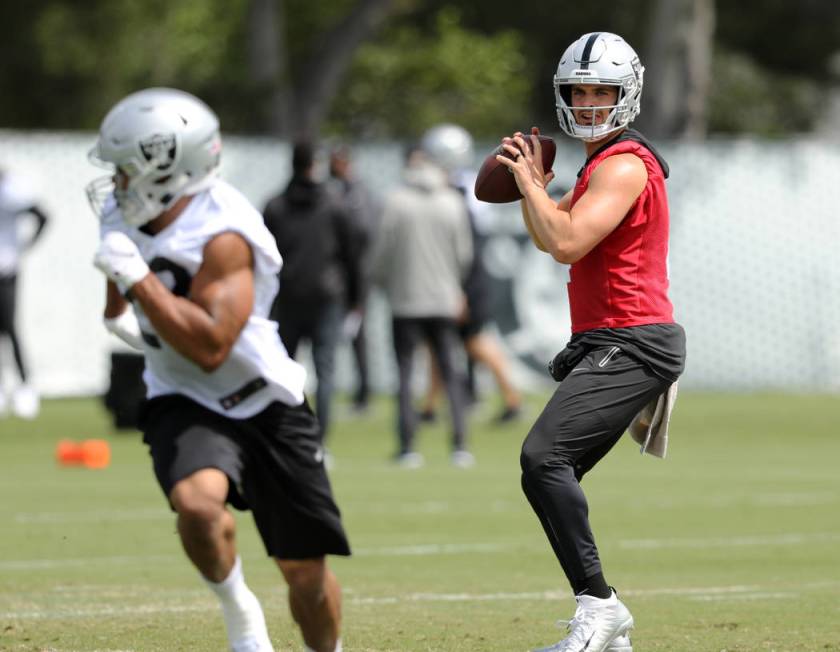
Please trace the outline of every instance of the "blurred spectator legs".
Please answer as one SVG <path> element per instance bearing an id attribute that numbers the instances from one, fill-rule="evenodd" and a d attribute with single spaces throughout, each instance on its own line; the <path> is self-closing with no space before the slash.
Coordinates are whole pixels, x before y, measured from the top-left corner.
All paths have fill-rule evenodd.
<path id="1" fill-rule="evenodd" d="M 417 345 L 424 339 L 429 346 L 446 388 L 452 425 L 453 452 L 466 450 L 466 434 L 463 380 L 454 363 L 454 349 L 458 344 L 456 325 L 452 319 L 432 317 L 419 318 L 393 318 L 393 339 L 398 368 L 399 385 L 398 394 L 399 447 L 398 458 L 413 452 L 416 421 L 411 385 L 414 355 Z"/>

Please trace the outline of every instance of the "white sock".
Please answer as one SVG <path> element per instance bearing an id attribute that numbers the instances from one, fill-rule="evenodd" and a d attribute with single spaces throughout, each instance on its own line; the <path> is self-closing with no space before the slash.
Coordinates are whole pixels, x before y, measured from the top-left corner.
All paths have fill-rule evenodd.
<path id="1" fill-rule="evenodd" d="M 230 645 L 234 652 L 273 652 L 266 626 L 263 612 L 258 600 L 245 583 L 241 565 L 241 558 L 237 556 L 234 565 L 227 578 L 218 584 L 203 578 L 208 587 L 216 594 L 219 599 Z"/>
<path id="2" fill-rule="evenodd" d="M 336 646 L 334 652 L 342 652 L 342 644 L 341 639 L 337 639 Z M 305 645 L 304 645 L 304 652 L 316 652 L 307 646 Z"/>

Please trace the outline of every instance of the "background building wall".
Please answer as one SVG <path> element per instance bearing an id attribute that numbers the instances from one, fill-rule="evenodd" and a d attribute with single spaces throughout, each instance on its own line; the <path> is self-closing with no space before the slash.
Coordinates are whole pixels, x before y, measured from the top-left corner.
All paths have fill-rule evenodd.
<path id="1" fill-rule="evenodd" d="M 665 145 L 660 149 L 672 168 L 669 186 L 672 223 L 670 272 L 677 319 L 688 333 L 688 368 L 681 384 L 684 389 L 840 391 L 840 219 L 840 191 L 836 172 L 840 167 L 840 146 L 811 139 L 780 142 L 736 141 Z M 96 137 L 90 133 L 43 133 L 0 131 L 0 165 L 28 177 L 51 218 L 43 238 L 26 257 L 21 270 L 18 318 L 35 385 L 48 396 L 102 393 L 107 383 L 109 352 L 123 346 L 102 327 L 104 278 L 90 265 L 98 239 L 98 225 L 85 200 L 84 185 L 100 173 L 84 156 Z M 492 238 L 486 252 L 493 273 L 498 312 L 495 326 L 516 361 L 515 375 L 525 387 L 548 386 L 545 364 L 569 337 L 564 268 L 529 245 L 516 205 L 488 206 L 482 222 Z M 238 187 L 260 208 L 289 179 L 289 145 L 273 139 L 226 137 L 221 175 Z M 403 146 L 395 142 L 357 147 L 355 169 L 374 195 L 381 196 L 399 182 Z M 392 390 L 394 383 L 388 310 L 380 295 L 373 294 L 370 330 L 373 384 L 380 390 Z M 578 144 L 559 138 L 555 184 L 570 187 L 584 158 Z M 339 386 L 346 389 L 353 383 L 349 352 L 342 349 L 339 358 Z M 486 142 L 478 151 L 489 151 L 494 145 Z"/>

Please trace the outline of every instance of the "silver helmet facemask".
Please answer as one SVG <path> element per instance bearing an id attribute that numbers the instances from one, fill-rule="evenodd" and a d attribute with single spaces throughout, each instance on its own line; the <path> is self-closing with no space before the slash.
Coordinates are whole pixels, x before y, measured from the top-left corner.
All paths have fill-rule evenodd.
<path id="1" fill-rule="evenodd" d="M 619 36 L 605 32 L 585 34 L 567 48 L 560 60 L 553 80 L 559 125 L 565 134 L 588 142 L 597 141 L 608 135 L 624 128 L 639 114 L 644 70 L 634 50 Z M 571 89 L 575 85 L 606 85 L 617 87 L 617 98 L 614 105 L 572 107 Z M 590 124 L 579 124 L 576 115 L 590 114 Z M 610 111 L 603 122 L 596 124 L 596 114 L 603 111 Z"/>
<path id="2" fill-rule="evenodd" d="M 88 154 L 89 161 L 112 172 L 94 180 L 86 188 L 88 199 L 95 214 L 101 219 L 107 218 L 117 208 L 126 224 L 142 226 L 169 208 L 181 197 L 199 192 L 212 184 L 218 170 L 221 148 L 218 119 L 209 107 L 192 95 L 174 89 L 154 88 L 131 94 L 113 107 L 103 121 L 97 142 Z"/>

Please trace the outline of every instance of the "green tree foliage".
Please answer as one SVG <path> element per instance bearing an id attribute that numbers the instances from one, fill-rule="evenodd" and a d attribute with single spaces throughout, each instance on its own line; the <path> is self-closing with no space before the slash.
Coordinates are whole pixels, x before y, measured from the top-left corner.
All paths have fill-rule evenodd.
<path id="1" fill-rule="evenodd" d="M 334 103 L 329 126 L 332 132 L 353 136 L 413 138 L 435 123 L 454 122 L 464 126 L 477 136 L 496 136 L 517 129 L 527 129 L 531 124 L 524 124 L 532 84 L 522 52 L 520 35 L 510 29 L 487 35 L 464 28 L 458 11 L 449 8 L 440 10 L 429 29 L 406 24 L 387 31 L 380 39 L 362 46 L 342 91 Z"/>
<path id="2" fill-rule="evenodd" d="M 787 74 L 817 80 L 826 76 L 830 56 L 840 49 L 840 3 L 829 0 L 743 0 L 736 2 L 717 0 L 717 40 L 725 49 L 737 52 L 753 61 L 756 66 L 768 72 Z"/>
<path id="3" fill-rule="evenodd" d="M 504 51 L 503 56 L 518 56 L 525 59 L 523 74 L 527 81 L 526 102 L 523 113 L 517 117 L 517 129 L 522 122 L 539 126 L 547 133 L 558 130 L 552 80 L 560 57 L 567 46 L 581 34 L 591 31 L 611 31 L 621 34 L 641 52 L 651 12 L 651 0 L 612 0 L 608 3 L 524 2 L 512 5 L 508 0 L 484 0 L 480 2 L 453 2 L 449 0 L 426 0 L 411 18 L 415 23 L 421 25 L 433 24 L 439 11 L 455 4 L 459 7 L 465 29 L 481 34 L 491 35 L 505 29 L 519 35 L 516 49 Z M 487 59 L 483 61 L 470 62 L 475 73 L 484 68 L 505 64 L 501 59 Z M 494 88 L 493 92 L 512 98 L 506 88 Z M 496 136 L 501 125 L 497 125 L 492 134 Z"/>
<path id="4" fill-rule="evenodd" d="M 709 100 L 711 133 L 722 134 L 734 134 L 745 133 L 766 137 L 777 137 L 785 134 L 810 131 L 826 106 L 826 88 L 813 81 L 797 75 L 771 72 L 757 64 L 755 60 L 741 53 L 719 48 L 713 63 L 713 76 L 714 82 Z"/>
<path id="5" fill-rule="evenodd" d="M 328 132 L 349 136 L 414 136 L 430 124 L 445 120 L 462 123 L 481 138 L 536 124 L 549 132 L 556 123 L 551 78 L 559 56 L 570 41 L 588 30 L 618 31 L 645 57 L 653 0 L 614 0 L 608 4 L 522 3 L 514 8 L 504 0 L 394 0 L 401 7 L 375 38 L 359 49 L 328 116 Z M 227 132 L 266 132 L 266 118 L 258 108 L 263 92 L 249 75 L 247 15 L 251 0 L 19 0 L 5 3 L 0 29 L 0 128 L 95 129 L 106 109 L 127 92 L 152 85 L 176 86 L 201 96 L 217 110 Z M 765 135 L 806 131 L 820 120 L 825 94 L 832 89 L 828 62 L 840 47 L 840 3 L 823 0 L 743 0 L 716 3 L 715 60 L 708 115 L 710 133 L 751 133 Z M 306 66 L 331 28 L 360 5 L 358 0 L 275 0 L 283 10 L 284 83 L 298 84 L 308 79 Z"/>
<path id="6" fill-rule="evenodd" d="M 840 3 L 821 0 L 801 0 L 795 3 L 784 0 L 741 0 L 737 2 L 717 2 L 717 49 L 713 64 L 713 81 L 709 102 L 709 132 L 722 134 L 743 133 L 770 137 L 810 131 L 820 119 L 824 119 L 832 79 L 830 64 L 833 55 L 840 51 Z"/>
<path id="7" fill-rule="evenodd" d="M 201 94 L 202 90 L 225 83 L 226 73 L 238 59 L 237 35 L 247 0 L 205 0 L 201 2 L 186 0 L 99 0 L 91 2 L 37 2 L 21 12 L 23 32 L 8 35 L 15 43 L 17 52 L 24 51 L 29 59 L 23 66 L 30 83 L 21 85 L 18 76 L 8 71 L 0 76 L 3 86 L 15 85 L 17 107 L 28 107 L 30 111 L 0 108 L 3 122 L 25 127 L 95 128 L 107 108 L 123 95 L 140 88 L 161 85 L 180 87 Z"/>

